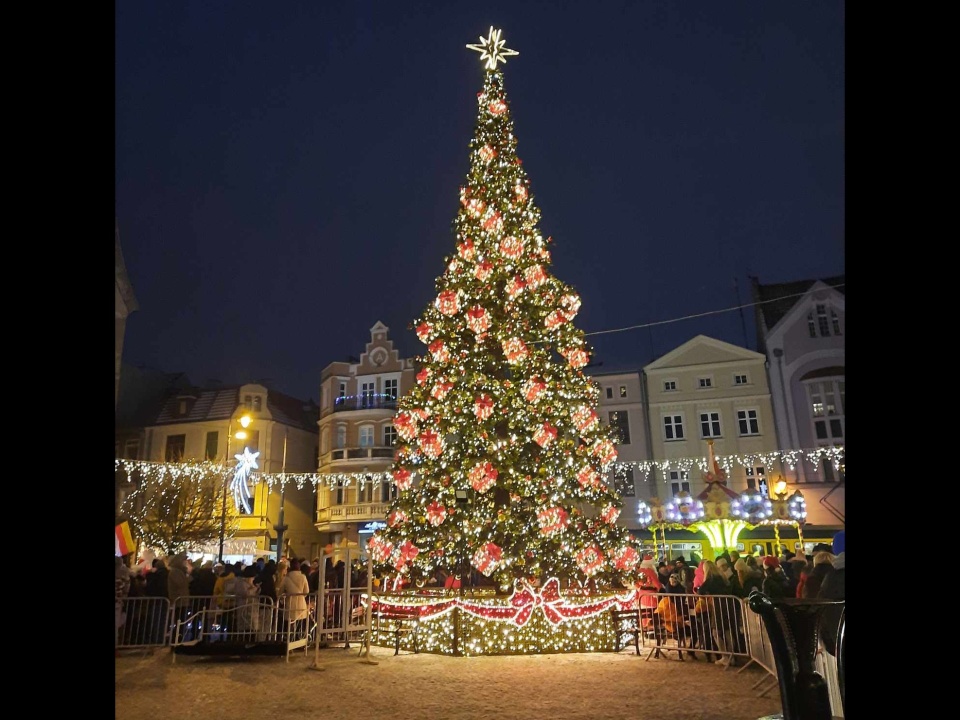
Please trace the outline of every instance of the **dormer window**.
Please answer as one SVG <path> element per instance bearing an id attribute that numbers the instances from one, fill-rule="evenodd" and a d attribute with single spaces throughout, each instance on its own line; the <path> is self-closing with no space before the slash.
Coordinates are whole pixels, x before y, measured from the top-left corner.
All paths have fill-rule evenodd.
<path id="1" fill-rule="evenodd" d="M 196 400 L 196 398 L 191 396 L 181 396 L 177 398 L 176 408 L 175 411 L 176 417 L 185 417 L 189 415 Z"/>

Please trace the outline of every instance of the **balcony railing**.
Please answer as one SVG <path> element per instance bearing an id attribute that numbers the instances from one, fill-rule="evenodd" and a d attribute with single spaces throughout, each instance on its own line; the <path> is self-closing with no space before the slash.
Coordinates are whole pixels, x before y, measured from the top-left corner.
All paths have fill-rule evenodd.
<path id="1" fill-rule="evenodd" d="M 377 520 L 383 520 L 386 516 L 390 507 L 389 503 L 376 502 L 369 503 L 345 504 L 319 508 L 317 514 L 317 522 L 322 523 L 334 523 L 359 522 Z"/>
<path id="2" fill-rule="evenodd" d="M 397 406 L 397 399 L 391 395 L 371 393 L 357 396 L 345 396 L 336 398 L 334 404 L 334 412 L 376 409 L 384 409 L 395 410 Z"/>
<path id="3" fill-rule="evenodd" d="M 395 450 L 393 447 L 360 447 L 358 448 L 345 448 L 333 449 L 330 454 L 330 461 L 362 459 L 393 459 Z"/>

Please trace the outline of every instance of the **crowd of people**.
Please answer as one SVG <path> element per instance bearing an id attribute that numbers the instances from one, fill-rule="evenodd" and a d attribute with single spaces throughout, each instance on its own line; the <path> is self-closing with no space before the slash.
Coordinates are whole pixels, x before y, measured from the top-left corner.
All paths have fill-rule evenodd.
<path id="1" fill-rule="evenodd" d="M 725 665 L 736 665 L 735 655 L 746 651 L 740 598 L 746 598 L 756 589 L 774 600 L 791 597 L 844 600 L 845 532 L 838 532 L 831 546 L 817 545 L 810 556 L 798 556 L 784 548 L 780 556 L 742 556 L 735 550 L 721 553 L 713 560 L 702 560 L 693 568 L 681 555 L 671 563 L 645 560 L 641 568 L 644 578 L 640 586 L 653 610 L 657 631 L 677 637 L 694 659 L 699 648 L 707 659 Z M 286 620 L 294 624 L 297 632 L 303 632 L 309 613 L 308 596 L 320 588 L 320 559 L 293 558 L 277 561 L 260 557 L 252 563 L 219 564 L 209 561 L 194 563 L 184 552 L 162 558 L 143 558 L 132 567 L 127 564 L 129 558 L 116 558 L 115 579 L 116 609 L 116 638 L 124 626 L 136 624 L 136 636 L 146 644 L 162 643 L 166 630 L 166 606 L 174 609 L 175 617 L 184 619 L 213 602 L 216 609 L 226 611 L 224 623 L 233 623 L 233 629 L 255 632 L 259 629 L 263 597 L 275 604 L 282 600 Z M 825 647 L 834 654 L 840 609 L 832 609 L 824 614 L 821 631 Z M 343 587 L 345 566 L 326 558 L 323 576 L 326 588 Z M 128 610 L 126 598 L 156 598 L 155 608 L 149 602 L 138 605 L 135 618 Z M 358 576 L 350 583 L 357 586 L 366 579 Z M 688 622 L 688 618 L 698 616 L 702 622 Z M 699 596 L 690 609 L 691 595 Z"/>
<path id="2" fill-rule="evenodd" d="M 695 648 L 703 650 L 706 659 L 723 665 L 737 665 L 735 654 L 743 654 L 747 649 L 743 630 L 742 605 L 739 601 L 756 589 L 774 600 L 786 598 L 821 598 L 835 600 L 844 600 L 845 548 L 845 531 L 835 534 L 832 545 L 818 544 L 809 556 L 799 556 L 784 548 L 780 556 L 742 556 L 735 550 L 721 553 L 713 560 L 702 560 L 693 570 L 682 556 L 669 563 L 661 561 L 653 572 L 653 561 L 644 561 L 648 568 L 641 589 L 653 595 L 656 605 L 651 618 L 652 630 L 660 637 L 672 636 L 678 638 L 678 645 L 686 646 L 689 657 L 696 658 Z M 832 608 L 824 613 L 821 632 L 827 651 L 835 653 L 840 610 Z"/>
<path id="3" fill-rule="evenodd" d="M 187 621 L 200 610 L 211 608 L 219 611 L 217 633 L 258 633 L 264 621 L 266 600 L 282 606 L 285 620 L 293 624 L 294 633 L 303 633 L 306 629 L 309 610 L 308 596 L 320 588 L 320 558 L 283 558 L 280 562 L 262 557 L 247 565 L 241 561 L 231 563 L 215 563 L 211 560 L 193 562 L 185 552 L 161 557 L 147 555 L 131 566 L 132 556 L 116 557 L 115 573 L 116 635 L 118 640 L 125 625 L 124 635 L 135 644 L 162 644 L 166 627 L 166 608 L 173 608 L 175 620 Z M 343 587 L 345 569 L 343 561 L 335 563 L 327 557 L 324 568 L 324 583 L 327 588 Z M 184 640 L 190 640 L 195 628 L 192 621 L 184 628 Z M 126 603 L 128 598 L 145 598 L 134 604 Z"/>

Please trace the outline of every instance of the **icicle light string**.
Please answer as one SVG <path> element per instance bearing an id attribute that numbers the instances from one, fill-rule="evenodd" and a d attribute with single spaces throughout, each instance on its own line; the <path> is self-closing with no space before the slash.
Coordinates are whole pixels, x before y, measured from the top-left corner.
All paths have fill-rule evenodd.
<path id="1" fill-rule="evenodd" d="M 213 477 L 220 478 L 233 474 L 235 468 L 212 462 L 157 462 L 123 459 L 115 459 L 115 470 L 131 476 L 138 476 L 149 484 L 162 484 L 172 482 L 193 482 L 199 484 Z M 828 460 L 838 471 L 844 463 L 845 455 L 843 446 L 807 449 L 715 456 L 718 462 L 728 474 L 735 467 L 754 468 L 760 466 L 769 467 L 778 462 L 791 471 L 804 459 L 819 469 L 821 461 Z M 251 483 L 264 482 L 271 491 L 276 487 L 282 489 L 289 483 L 301 489 L 309 483 L 315 487 L 326 485 L 330 489 L 357 486 L 362 490 L 368 482 L 378 485 L 384 482 L 394 483 L 392 472 L 367 472 L 346 473 L 250 473 Z M 691 471 L 696 468 L 705 473 L 708 468 L 706 458 L 681 457 L 658 461 L 618 461 L 613 464 L 614 477 L 624 477 L 626 469 L 641 473 L 645 482 L 650 480 L 652 474 L 659 472 L 665 481 L 669 470 Z"/>

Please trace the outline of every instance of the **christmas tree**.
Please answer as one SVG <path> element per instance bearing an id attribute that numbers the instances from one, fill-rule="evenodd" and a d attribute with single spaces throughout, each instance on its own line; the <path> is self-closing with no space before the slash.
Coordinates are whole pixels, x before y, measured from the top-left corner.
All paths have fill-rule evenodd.
<path id="1" fill-rule="evenodd" d="M 441 571 L 457 575 L 469 565 L 504 589 L 521 580 L 543 583 L 553 576 L 569 582 L 629 583 L 640 560 L 634 538 L 616 523 L 623 502 L 603 479 L 617 456 L 612 434 L 596 414 L 600 391 L 583 371 L 591 352 L 573 321 L 582 302 L 573 288 L 550 274 L 550 240 L 538 230 L 540 214 L 516 149 L 517 141 L 498 63 L 517 52 L 505 49 L 498 30 L 491 28 L 488 37 L 469 47 L 482 53 L 485 69 L 474 136 L 470 144 L 470 168 L 455 222 L 456 252 L 444 259 L 446 270 L 436 281 L 436 299 L 413 324 L 418 337 L 427 347 L 415 386 L 401 398 L 395 420 L 398 442 L 392 474 L 399 492 L 387 516 L 387 527 L 376 533 L 368 544 L 374 559 L 385 572 L 408 574 L 416 582 Z"/>

